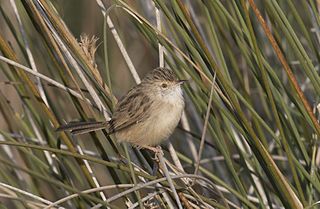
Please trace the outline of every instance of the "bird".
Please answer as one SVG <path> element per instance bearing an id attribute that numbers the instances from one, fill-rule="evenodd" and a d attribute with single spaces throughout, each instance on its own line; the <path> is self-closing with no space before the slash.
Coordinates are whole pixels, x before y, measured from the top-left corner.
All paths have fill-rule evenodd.
<path id="1" fill-rule="evenodd" d="M 75 135 L 87 133 L 98 130 L 105 129 L 109 135 L 114 134 L 118 142 L 127 142 L 138 148 L 145 148 L 156 152 L 157 150 L 154 146 L 158 145 L 169 137 L 173 132 L 180 120 L 185 106 L 185 103 L 181 86 L 186 80 L 179 80 L 176 75 L 170 68 L 160 67 L 151 71 L 143 78 L 139 84 L 130 89 L 126 95 L 119 100 L 109 121 L 85 122 L 71 122 L 58 128 L 57 131 L 69 131 Z"/>

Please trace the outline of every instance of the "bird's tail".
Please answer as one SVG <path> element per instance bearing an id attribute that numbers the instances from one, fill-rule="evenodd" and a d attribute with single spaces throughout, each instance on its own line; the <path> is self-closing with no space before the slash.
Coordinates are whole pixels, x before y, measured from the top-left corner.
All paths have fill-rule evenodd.
<path id="1" fill-rule="evenodd" d="M 91 132 L 107 128 L 108 122 L 71 122 L 67 124 L 61 126 L 55 131 L 70 131 L 71 133 L 72 134 L 77 135 Z"/>

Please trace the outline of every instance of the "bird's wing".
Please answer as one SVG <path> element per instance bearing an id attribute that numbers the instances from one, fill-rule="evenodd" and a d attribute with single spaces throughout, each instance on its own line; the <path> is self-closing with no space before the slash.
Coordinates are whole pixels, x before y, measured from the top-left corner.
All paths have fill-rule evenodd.
<path id="1" fill-rule="evenodd" d="M 152 102 L 150 99 L 147 95 L 142 93 L 141 90 L 138 85 L 138 88 L 130 90 L 128 93 L 124 98 L 123 97 L 117 105 L 111 120 L 109 122 L 109 133 L 113 133 L 124 129 L 132 125 L 139 123 L 149 117 L 149 111 L 151 104 L 152 106 Z"/>

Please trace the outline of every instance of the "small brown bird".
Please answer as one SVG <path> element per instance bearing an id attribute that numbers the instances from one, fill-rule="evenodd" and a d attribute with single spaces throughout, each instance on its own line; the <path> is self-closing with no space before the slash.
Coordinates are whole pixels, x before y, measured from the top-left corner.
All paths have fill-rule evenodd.
<path id="1" fill-rule="evenodd" d="M 158 145 L 172 134 L 180 119 L 185 105 L 181 85 L 187 80 L 178 80 L 176 76 L 172 70 L 165 68 L 156 68 L 146 75 L 146 76 L 141 82 L 141 83 L 132 88 L 118 103 L 112 116 L 110 121 L 100 122 L 72 122 L 59 128 L 58 131 L 71 131 L 72 134 L 81 134 L 103 129 L 107 130 L 108 134 L 114 134 L 119 142 L 128 142 L 136 146 L 150 149 L 155 151 L 154 145 Z"/>

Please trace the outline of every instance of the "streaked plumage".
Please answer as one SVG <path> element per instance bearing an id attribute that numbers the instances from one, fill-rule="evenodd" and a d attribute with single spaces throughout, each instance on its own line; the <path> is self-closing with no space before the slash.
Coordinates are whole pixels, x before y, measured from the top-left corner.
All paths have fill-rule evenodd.
<path id="1" fill-rule="evenodd" d="M 125 141 L 138 146 L 151 146 L 159 144 L 163 140 L 169 137 L 172 133 L 180 120 L 184 107 L 184 101 L 182 93 L 181 85 L 183 81 L 178 80 L 176 76 L 172 70 L 165 68 L 157 68 L 150 72 L 141 82 L 141 83 L 131 89 L 118 103 L 110 121 L 106 122 L 90 122 L 70 123 L 59 128 L 59 130 L 70 130 L 72 134 L 81 134 L 106 128 L 109 135 L 114 133 L 119 142 Z"/>

